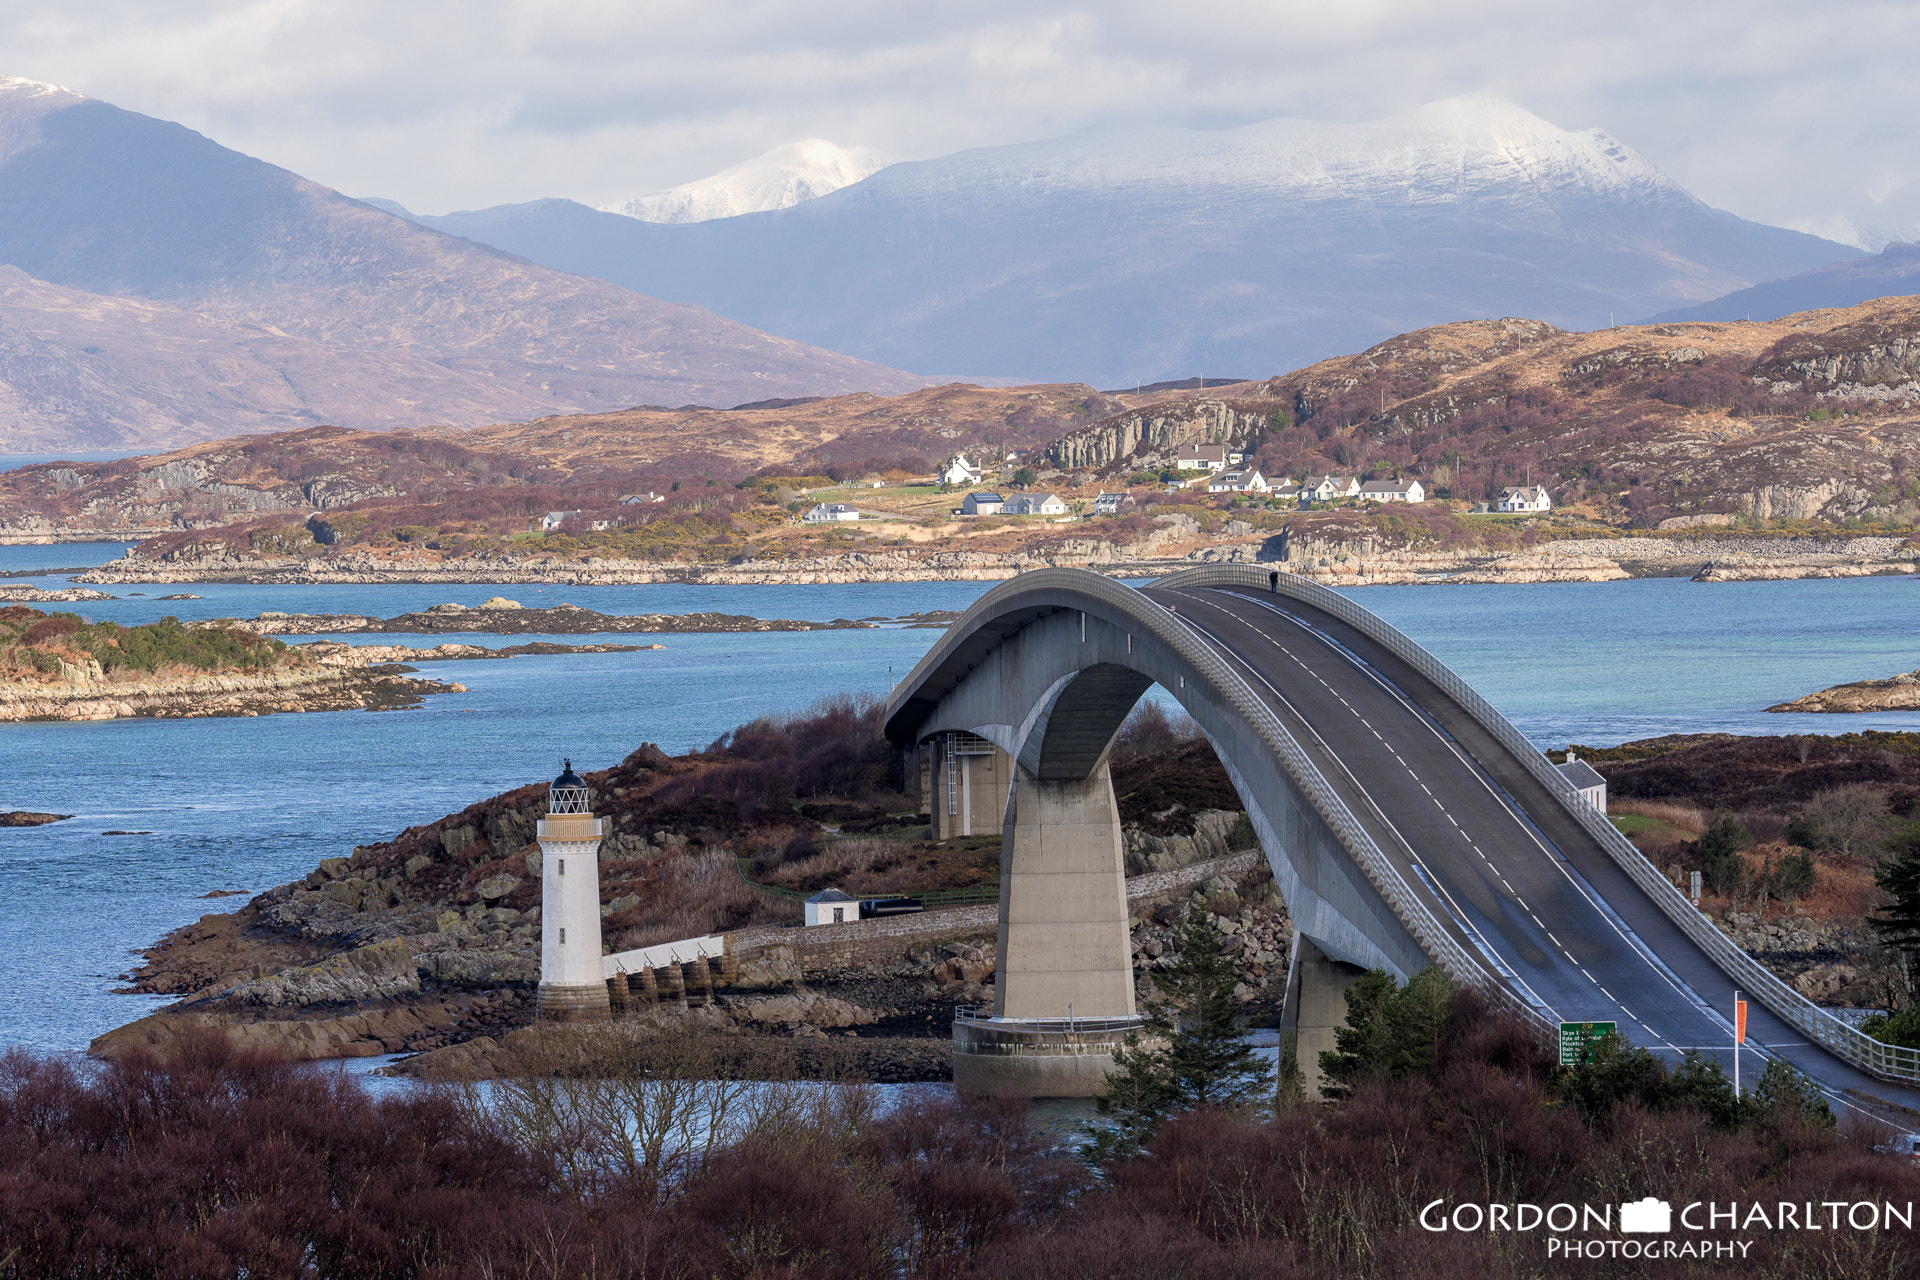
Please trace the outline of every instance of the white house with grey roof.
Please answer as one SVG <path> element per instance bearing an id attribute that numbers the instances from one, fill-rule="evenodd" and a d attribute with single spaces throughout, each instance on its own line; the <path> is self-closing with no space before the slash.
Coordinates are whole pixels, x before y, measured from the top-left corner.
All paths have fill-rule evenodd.
<path id="1" fill-rule="evenodd" d="M 1590 803 L 1603 814 L 1607 811 L 1606 779 L 1589 764 L 1580 760 L 1573 752 L 1568 751 L 1565 762 L 1555 765 L 1556 770 Z"/>
<path id="2" fill-rule="evenodd" d="M 1266 493 L 1271 487 L 1257 468 L 1222 472 L 1209 481 L 1207 487 L 1209 493 L 1229 492 L 1234 493 L 1249 492 Z"/>
<path id="3" fill-rule="evenodd" d="M 860 513 L 857 508 L 846 504 L 818 504 L 802 516 L 803 522 L 811 523 L 855 521 L 860 520 Z"/>
<path id="4" fill-rule="evenodd" d="M 1310 476 L 1301 487 L 1301 497 L 1303 501 L 1335 501 L 1342 498 L 1358 496 L 1361 487 L 1356 477 L 1349 476 L 1328 475 Z"/>
<path id="5" fill-rule="evenodd" d="M 1360 487 L 1359 495 L 1362 499 L 1386 503 L 1394 502 L 1421 503 L 1426 497 L 1424 488 L 1418 480 L 1410 478 L 1405 480 L 1380 480 L 1364 482 Z"/>
<path id="6" fill-rule="evenodd" d="M 1015 493 L 1006 495 L 1002 510 L 1003 515 L 1064 515 L 1068 510 L 1067 504 L 1054 494 Z"/>
<path id="7" fill-rule="evenodd" d="M 1501 513 L 1539 513 L 1551 510 L 1551 500 L 1544 486 L 1507 487 L 1499 500 L 1497 508 Z"/>

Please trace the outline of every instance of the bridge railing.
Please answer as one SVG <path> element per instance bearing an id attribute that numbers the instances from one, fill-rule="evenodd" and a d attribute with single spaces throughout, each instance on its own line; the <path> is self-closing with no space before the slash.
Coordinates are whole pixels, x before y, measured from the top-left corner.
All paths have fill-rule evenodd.
<path id="1" fill-rule="evenodd" d="M 1216 689 L 1252 727 L 1305 794 L 1310 804 L 1424 953 L 1455 983 L 1476 987 L 1492 1001 L 1542 1030 L 1550 1029 L 1542 1015 L 1486 969 L 1482 962 L 1451 936 L 1416 895 L 1273 712 L 1225 661 L 1181 622 L 1130 587 L 1082 570 L 1044 569 L 1027 572 L 986 592 L 949 630 L 896 689 L 888 707 L 889 720 L 944 658 L 949 648 L 1010 606 L 1020 595 L 1039 594 L 1054 609 L 1082 609 L 1130 633 L 1145 634 L 1160 642 Z"/>
<path id="2" fill-rule="evenodd" d="M 1279 591 L 1341 619 L 1409 663 L 1463 707 L 1549 790 L 1643 892 L 1729 976 L 1784 1021 L 1839 1057 L 1881 1078 L 1905 1082 L 1920 1081 L 1920 1051 L 1875 1040 L 1807 999 L 1735 945 L 1629 842 L 1598 809 L 1584 800 L 1548 759 L 1479 693 L 1443 663 L 1396 628 L 1339 593 L 1295 575 L 1281 573 Z M 1268 589 L 1266 568 L 1220 566 L 1184 571 L 1161 581 L 1164 586 L 1227 585 Z"/>
<path id="3" fill-rule="evenodd" d="M 1140 1015 L 1075 1017 L 1013 1018 L 996 1018 L 990 1006 L 955 1006 L 953 1022 L 969 1024 L 1008 1027 L 1013 1029 L 1052 1032 L 1102 1032 L 1138 1030 L 1144 1026 L 1145 1018 Z"/>

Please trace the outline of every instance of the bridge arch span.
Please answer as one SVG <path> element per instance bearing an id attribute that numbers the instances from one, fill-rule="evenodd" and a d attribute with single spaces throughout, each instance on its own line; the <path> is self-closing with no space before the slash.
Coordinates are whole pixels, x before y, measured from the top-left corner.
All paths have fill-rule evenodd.
<path id="1" fill-rule="evenodd" d="M 956 1081 L 972 1045 L 984 1060 L 1081 1056 L 1074 1088 L 1032 1087 L 1046 1070 L 1003 1073 L 1006 1092 L 1084 1092 L 1101 1055 L 1056 1034 L 1051 1018 L 1107 1019 L 1124 1026 L 1134 1015 L 1118 824 L 1106 762 L 1115 733 L 1141 695 L 1160 684 L 1206 732 L 1245 807 L 1297 927 L 1285 1016 L 1303 1029 L 1342 1020 L 1337 1000 L 1311 1010 L 1311 965 L 1383 968 L 1404 978 L 1429 963 L 1545 1027 L 1559 1020 L 1618 1020 L 1637 1042 L 1672 1048 L 1718 1042 L 1735 984 L 1762 1003 L 1760 1039 L 1817 1077 L 1856 1091 L 1877 1081 L 1920 1079 L 1920 1054 L 1873 1042 L 1814 1006 L 1729 943 L 1487 702 L 1423 648 L 1342 596 L 1290 575 L 1224 566 L 1179 573 L 1139 591 L 1084 570 L 1037 569 L 988 590 L 934 645 L 888 700 L 886 735 L 902 748 L 962 730 L 990 740 L 1015 761 L 1003 838 L 1000 967 L 993 1017 L 956 1018 Z M 1301 1044 L 1302 1065 L 1312 1074 L 1312 1044 Z"/>

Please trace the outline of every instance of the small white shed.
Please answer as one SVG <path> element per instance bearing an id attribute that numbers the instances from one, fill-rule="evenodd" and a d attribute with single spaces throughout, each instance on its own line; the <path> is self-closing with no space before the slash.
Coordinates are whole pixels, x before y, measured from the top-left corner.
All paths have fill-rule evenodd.
<path id="1" fill-rule="evenodd" d="M 805 905 L 805 926 L 837 924 L 851 922 L 859 918 L 858 901 L 836 888 L 827 888 L 807 899 Z"/>
<path id="2" fill-rule="evenodd" d="M 1590 803 L 1603 814 L 1607 811 L 1606 780 L 1589 764 L 1580 760 L 1573 752 L 1568 751 L 1565 762 L 1554 767 Z"/>

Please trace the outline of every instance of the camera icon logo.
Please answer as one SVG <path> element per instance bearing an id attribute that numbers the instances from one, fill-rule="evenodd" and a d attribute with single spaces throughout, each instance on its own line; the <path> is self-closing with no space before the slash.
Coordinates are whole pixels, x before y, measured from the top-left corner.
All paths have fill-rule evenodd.
<path id="1" fill-rule="evenodd" d="M 1624 1233 L 1671 1233 L 1671 1203 L 1649 1196 L 1638 1202 L 1625 1202 L 1620 1205 L 1620 1230 Z"/>

